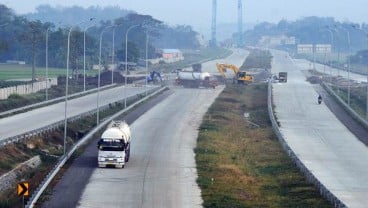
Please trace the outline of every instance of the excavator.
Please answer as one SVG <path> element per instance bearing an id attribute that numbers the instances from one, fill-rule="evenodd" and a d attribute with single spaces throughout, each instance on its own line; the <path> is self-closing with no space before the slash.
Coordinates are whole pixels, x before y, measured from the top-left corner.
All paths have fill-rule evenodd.
<path id="1" fill-rule="evenodd" d="M 147 82 L 151 82 L 156 83 L 159 78 L 160 82 L 162 82 L 162 78 L 160 73 L 156 71 L 151 71 L 149 75 L 148 75 L 146 79 L 147 79 Z"/>
<path id="2" fill-rule="evenodd" d="M 253 82 L 253 76 L 248 74 L 244 71 L 240 71 L 238 67 L 232 64 L 216 63 L 217 68 L 221 75 L 226 79 L 225 73 L 226 71 L 226 69 L 230 69 L 234 71 L 235 75 L 234 80 L 234 84 L 235 82 L 235 81 L 239 84 L 248 84 Z"/>

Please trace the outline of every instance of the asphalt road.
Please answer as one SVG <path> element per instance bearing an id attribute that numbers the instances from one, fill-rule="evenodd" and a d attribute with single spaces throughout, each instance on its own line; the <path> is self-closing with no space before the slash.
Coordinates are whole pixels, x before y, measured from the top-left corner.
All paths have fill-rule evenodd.
<path id="1" fill-rule="evenodd" d="M 62 102 L 54 104 L 48 106 L 39 108 L 23 113 L 18 114 L 8 117 L 0 119 L 0 140 L 10 137 L 19 135 L 29 131 L 44 127 L 50 124 L 55 123 L 59 121 L 63 121 L 65 117 L 65 102 Z M 99 106 L 101 106 L 118 101 L 124 99 L 125 95 L 128 97 L 145 91 L 145 87 L 134 87 L 128 85 L 125 92 L 124 86 L 105 90 L 100 92 Z M 67 111 L 67 116 L 68 118 L 97 108 L 97 94 L 90 94 L 88 95 L 70 100 L 68 100 Z"/>
<path id="2" fill-rule="evenodd" d="M 304 75 L 301 71 L 303 68 L 298 67 L 284 52 L 272 51 L 274 58 L 272 72 L 288 71 L 288 83 L 277 83 L 273 84 L 273 98 L 275 106 L 275 113 L 277 118 L 281 125 L 280 129 L 286 141 L 302 162 L 319 181 L 338 198 L 349 207 L 367 207 L 368 201 L 368 160 L 368 150 L 366 146 L 340 122 L 337 118 L 324 103 L 320 105 L 317 104 L 317 98 L 318 94 L 315 90 L 312 84 L 308 83 Z"/>
<path id="3" fill-rule="evenodd" d="M 223 86 L 219 86 L 215 89 L 189 89 L 173 86 L 170 91 L 170 95 L 131 123 L 132 137 L 131 158 L 124 169 L 104 168 L 97 168 L 97 157 L 96 144 L 92 143 L 78 160 L 84 160 L 84 162 L 74 162 L 54 189 L 53 197 L 42 207 L 87 207 L 131 207 L 135 208 L 150 207 L 164 208 L 180 207 L 202 207 L 202 202 L 200 190 L 196 182 L 197 175 L 194 156 L 194 151 L 199 127 L 202 117 L 218 95 L 223 90 Z M 234 51 L 236 52 L 225 61 L 238 65 L 244 61 L 247 53 L 243 51 Z M 219 60 L 202 64 L 202 70 L 213 72 L 217 70 L 215 65 Z M 75 198 L 80 198 L 76 205 Z M 80 176 L 82 181 L 77 181 Z"/>

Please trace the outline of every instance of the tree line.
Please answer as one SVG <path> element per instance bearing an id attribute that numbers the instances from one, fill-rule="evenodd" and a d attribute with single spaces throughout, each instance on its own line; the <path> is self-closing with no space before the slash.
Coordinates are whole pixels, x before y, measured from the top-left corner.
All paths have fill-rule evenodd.
<path id="1" fill-rule="evenodd" d="M 84 17 L 79 19 L 74 19 L 74 25 L 71 31 L 71 25 L 65 26 L 61 26 L 54 22 L 45 22 L 35 19 L 30 20 L 24 16 L 18 16 L 9 8 L 0 4 L 0 62 L 4 62 L 8 60 L 20 60 L 32 65 L 33 72 L 36 67 L 44 67 L 46 63 L 46 51 L 48 52 L 48 67 L 66 68 L 68 35 L 70 32 L 70 44 L 69 67 L 76 74 L 79 69 L 83 68 L 84 58 L 85 56 L 88 70 L 99 61 L 100 40 L 101 42 L 101 62 L 103 65 L 111 63 L 112 59 L 112 55 L 114 52 L 114 62 L 121 61 L 125 61 L 126 37 L 127 39 L 127 58 L 128 62 L 136 62 L 146 58 L 146 47 L 148 58 L 153 58 L 157 57 L 156 48 L 160 47 L 173 48 L 190 48 L 195 49 L 200 46 L 196 37 L 197 33 L 189 26 L 179 26 L 171 27 L 156 19 L 148 15 L 143 15 L 131 12 L 112 20 L 99 20 L 93 17 L 85 18 L 85 15 L 80 14 L 83 10 L 78 10 L 79 14 L 73 15 Z M 54 12 L 46 6 L 43 6 L 37 10 L 44 15 L 47 11 Z M 127 37 L 126 36 L 128 29 L 130 29 Z"/>

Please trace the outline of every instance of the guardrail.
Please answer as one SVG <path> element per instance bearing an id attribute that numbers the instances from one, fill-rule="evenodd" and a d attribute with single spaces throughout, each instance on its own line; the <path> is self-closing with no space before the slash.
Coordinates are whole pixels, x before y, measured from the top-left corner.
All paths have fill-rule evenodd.
<path id="1" fill-rule="evenodd" d="M 357 121 L 364 127 L 368 130 L 368 121 L 366 120 L 361 116 L 357 113 L 333 91 L 330 86 L 323 82 L 321 84 L 327 92 L 331 95 L 338 101 L 340 105 L 342 105 L 345 110 Z"/>
<path id="2" fill-rule="evenodd" d="M 56 122 L 38 129 L 33 130 L 11 137 L 6 138 L 1 140 L 0 143 L 0 147 L 14 142 L 18 142 L 29 138 L 33 136 L 40 135 L 43 133 L 49 132 L 54 130 L 64 125 L 64 120 L 63 120 Z M 93 115 L 96 113 L 96 109 L 71 117 L 68 118 L 67 121 L 68 122 L 74 121 L 88 116 Z M 100 107 L 100 111 L 103 111 L 108 109 L 111 104 L 111 103 Z M 134 95 L 127 98 L 127 102 L 131 102 L 138 95 Z M 124 103 L 126 99 L 122 99 L 122 100 L 114 102 L 115 103 Z M 151 92 L 158 88 L 154 88 L 148 93 L 153 93 Z"/>
<path id="3" fill-rule="evenodd" d="M 10 114 L 23 111 L 34 108 L 52 103 L 61 102 L 59 101 L 64 101 L 65 97 L 66 96 L 62 96 L 62 97 L 57 98 L 46 101 L 41 102 L 33 104 L 18 108 L 6 111 L 0 113 L 0 117 L 4 117 Z M 93 89 L 92 89 L 85 91 L 68 95 L 68 100 L 69 98 L 73 98 L 87 94 L 92 93 L 98 90 L 99 89 L 95 88 Z M 103 90 L 114 86 L 117 84 L 112 84 L 114 85 L 109 85 L 101 87 L 100 86 L 100 91 L 101 89 Z"/>
<path id="4" fill-rule="evenodd" d="M 306 177 L 308 181 L 314 184 L 319 190 L 321 195 L 323 196 L 331 202 L 334 206 L 334 207 L 343 208 L 347 207 L 344 203 L 335 196 L 331 191 L 326 188 L 302 162 L 295 153 L 290 147 L 286 141 L 284 137 L 280 131 L 279 126 L 277 122 L 273 111 L 272 104 L 272 85 L 271 81 L 269 81 L 268 86 L 268 111 L 269 115 L 272 125 L 273 130 L 277 136 L 279 141 L 284 149 L 292 160 L 300 170 Z"/>
<path id="5" fill-rule="evenodd" d="M 93 129 L 85 136 L 75 145 L 73 147 L 70 151 L 68 151 L 66 155 L 62 157 L 59 161 L 44 179 L 29 200 L 26 206 L 28 208 L 33 208 L 39 198 L 50 183 L 62 167 L 76 150 L 88 141 L 96 133 L 101 129 L 106 126 L 109 122 L 118 117 L 125 112 L 130 110 L 139 104 L 145 101 L 159 93 L 160 93 L 168 88 L 167 87 L 163 87 L 156 91 L 155 91 L 157 88 L 151 90 L 149 95 L 137 101 L 125 109 L 122 110 L 110 117 L 106 119 Z"/>

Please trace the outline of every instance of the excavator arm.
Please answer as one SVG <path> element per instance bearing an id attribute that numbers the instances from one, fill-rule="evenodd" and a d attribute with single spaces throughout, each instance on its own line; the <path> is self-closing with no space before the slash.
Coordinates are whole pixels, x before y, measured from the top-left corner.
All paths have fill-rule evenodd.
<path id="1" fill-rule="evenodd" d="M 225 78 L 225 75 L 226 69 L 230 69 L 234 71 L 234 72 L 236 76 L 239 72 L 240 71 L 239 68 L 234 65 L 230 64 L 224 64 L 216 63 L 217 68 L 221 75 Z"/>
<path id="2" fill-rule="evenodd" d="M 217 68 L 221 75 L 225 78 L 227 77 L 225 75 L 226 69 L 230 69 L 235 73 L 235 77 L 236 77 L 238 83 L 240 83 L 245 84 L 250 83 L 253 81 L 253 77 L 250 75 L 249 75 L 244 71 L 241 72 L 239 68 L 236 66 L 232 64 L 216 63 Z"/>

